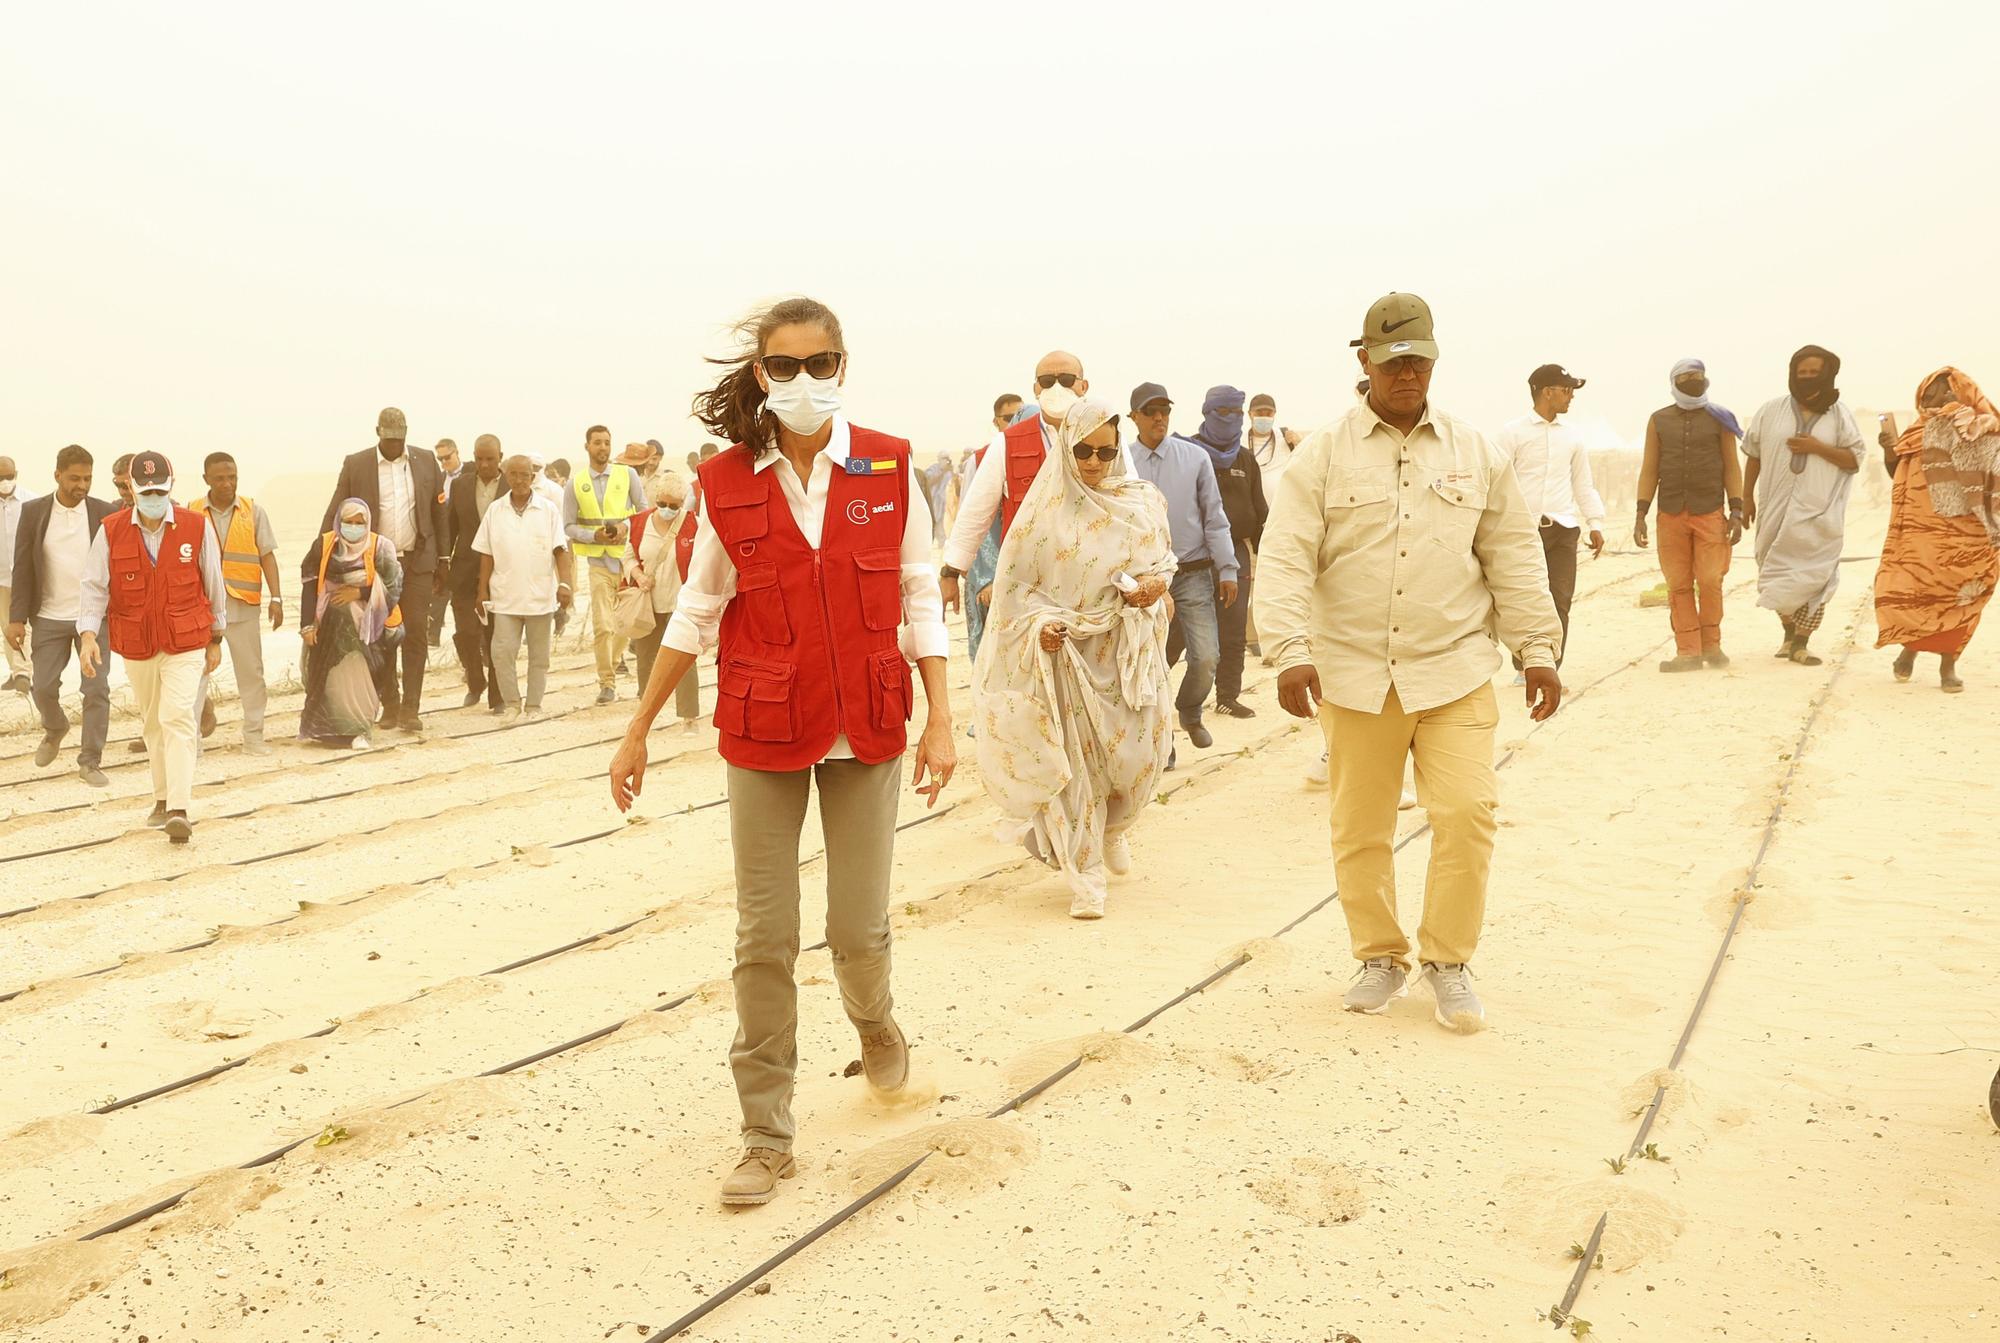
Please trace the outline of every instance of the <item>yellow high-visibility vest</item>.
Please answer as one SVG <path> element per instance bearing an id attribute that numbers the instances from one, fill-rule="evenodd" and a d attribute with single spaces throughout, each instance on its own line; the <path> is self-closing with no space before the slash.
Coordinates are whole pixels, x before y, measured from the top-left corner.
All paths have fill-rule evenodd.
<path id="1" fill-rule="evenodd" d="M 598 526 L 606 523 L 627 521 L 636 511 L 630 496 L 631 468 L 614 462 L 608 476 L 606 496 L 600 501 L 591 482 L 587 465 L 574 473 L 571 486 L 577 500 L 579 525 Z M 580 557 L 621 556 L 626 543 L 622 540 L 614 543 L 571 542 L 571 552 Z"/>

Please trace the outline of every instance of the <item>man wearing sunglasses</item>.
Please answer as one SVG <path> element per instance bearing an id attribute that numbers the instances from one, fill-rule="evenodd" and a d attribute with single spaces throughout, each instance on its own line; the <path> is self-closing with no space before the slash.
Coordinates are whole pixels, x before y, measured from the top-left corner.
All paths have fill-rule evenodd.
<path id="1" fill-rule="evenodd" d="M 1238 558 L 1210 454 L 1195 443 L 1168 433 L 1172 404 L 1163 385 L 1147 382 L 1134 389 L 1130 401 L 1138 436 L 1129 453 L 1135 475 L 1152 483 L 1166 497 L 1172 544 L 1180 565 L 1169 588 L 1175 607 L 1170 645 L 1184 648 L 1188 664 L 1175 700 L 1181 723 L 1195 747 L 1206 749 L 1214 740 L 1202 721 L 1203 708 L 1215 681 L 1220 655 L 1218 606 L 1229 607 L 1237 601 Z M 1238 392 L 1232 405 L 1240 435 L 1242 399 Z"/>
<path id="2" fill-rule="evenodd" d="M 970 569 L 997 513 L 1003 536 L 1053 444 L 1055 426 L 1089 387 L 1080 359 L 1065 351 L 1050 351 L 1035 367 L 1037 414 L 1001 429 L 981 453 L 944 552 L 944 562 L 939 571 L 946 611 L 961 607 L 960 577 Z M 995 403 L 996 422 L 1006 399 Z"/>
<path id="3" fill-rule="evenodd" d="M 1470 425 L 1429 405 L 1428 391 L 1438 351 L 1430 308 L 1416 295 L 1397 293 L 1377 301 L 1367 315 L 1357 354 L 1370 382 L 1366 400 L 1302 442 L 1275 491 L 1259 554 L 1257 620 L 1279 663 L 1279 703 L 1295 717 L 1319 719 L 1331 756 L 1331 828 L 1337 883 L 1359 971 L 1344 1000 L 1349 1011 L 1379 1014 L 1406 991 L 1413 949 L 1397 918 L 1393 843 L 1406 763 L 1412 760 L 1434 835 L 1419 937 L 1421 977 L 1434 994 L 1436 1021 L 1469 1032 L 1485 1020 L 1467 972 L 1481 931 L 1496 826 L 1497 782 L 1493 762 L 1499 711 L 1492 679 L 1500 663 L 1492 630 L 1523 659 L 1529 717 L 1542 722 L 1555 712 L 1563 690 L 1555 667 L 1562 639 L 1535 525 L 1506 452 Z"/>

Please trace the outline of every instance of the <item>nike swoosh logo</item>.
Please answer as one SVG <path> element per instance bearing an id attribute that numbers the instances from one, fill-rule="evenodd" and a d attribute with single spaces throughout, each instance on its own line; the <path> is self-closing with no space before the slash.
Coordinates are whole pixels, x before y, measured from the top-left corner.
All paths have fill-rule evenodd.
<path id="1" fill-rule="evenodd" d="M 1392 334 L 1401 327 L 1420 319 L 1414 316 L 1391 324 L 1385 319 L 1380 328 L 1381 334 L 1386 335 Z"/>

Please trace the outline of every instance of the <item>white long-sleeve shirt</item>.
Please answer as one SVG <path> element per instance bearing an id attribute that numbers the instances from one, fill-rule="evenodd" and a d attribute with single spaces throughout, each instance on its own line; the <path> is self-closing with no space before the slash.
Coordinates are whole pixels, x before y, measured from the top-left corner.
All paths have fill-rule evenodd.
<path id="1" fill-rule="evenodd" d="M 79 608 L 77 623 L 79 631 L 96 631 L 104 625 L 109 603 L 109 567 L 107 530 L 102 526 L 90 544 L 79 586 Z M 198 564 L 205 595 L 212 609 L 212 631 L 220 636 L 227 628 L 227 593 L 223 582 L 219 546 L 210 527 L 201 528 Z M 135 523 L 148 553 L 156 562 L 167 527 L 166 518 L 158 528 L 148 529 L 135 513 Z"/>
<path id="2" fill-rule="evenodd" d="M 938 578 L 932 555 L 934 542 L 930 514 L 913 465 L 907 482 L 912 507 L 906 510 L 900 548 L 900 566 L 903 620 L 900 638 L 903 653 L 911 659 L 949 656 L 949 641 Z M 715 644 L 723 614 L 736 592 L 737 572 L 713 524 L 698 512 L 697 537 L 686 582 L 680 588 L 674 613 L 662 637 L 663 646 L 694 656 Z M 850 429 L 844 416 L 835 416 L 829 442 L 814 459 L 809 480 L 802 482 L 789 459 L 777 452 L 765 454 L 754 463 L 753 472 L 775 471 L 795 524 L 811 549 L 820 549 L 832 475 L 850 456 Z M 844 734 L 829 749 L 827 759 L 849 759 L 854 755 Z"/>
<path id="3" fill-rule="evenodd" d="M 1006 446 L 1004 430 L 997 433 L 986 449 L 961 503 L 959 513 L 944 551 L 944 563 L 961 572 L 969 570 L 1001 504 L 1006 480 Z M 1037 417 L 1046 451 L 1052 452 L 1055 447 L 1046 425 Z"/>
<path id="4" fill-rule="evenodd" d="M 1587 449 L 1579 432 L 1559 419 L 1551 422 L 1532 412 L 1507 423 L 1496 438 L 1499 446 L 1510 456 L 1529 512 L 1565 527 L 1583 526 L 1586 531 L 1602 531 L 1605 510 L 1590 471 Z"/>

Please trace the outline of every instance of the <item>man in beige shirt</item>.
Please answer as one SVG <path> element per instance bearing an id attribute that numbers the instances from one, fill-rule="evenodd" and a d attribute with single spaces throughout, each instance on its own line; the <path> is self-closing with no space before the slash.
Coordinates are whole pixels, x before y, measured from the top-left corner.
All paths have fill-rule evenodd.
<path id="1" fill-rule="evenodd" d="M 1492 677 L 1501 662 L 1492 631 L 1522 658 L 1530 716 L 1539 722 L 1555 712 L 1562 693 L 1555 667 L 1562 640 L 1535 528 L 1507 455 L 1470 425 L 1429 405 L 1428 390 L 1437 353 L 1431 311 L 1416 295 L 1390 294 L 1369 309 L 1358 354 L 1370 388 L 1365 401 L 1302 442 L 1276 488 L 1260 554 L 1255 619 L 1279 667 L 1279 703 L 1296 717 L 1319 717 L 1330 755 L 1331 825 L 1337 882 L 1360 972 L 1344 1003 L 1349 1010 L 1378 1013 L 1406 991 L 1412 948 L 1397 919 L 1392 845 L 1406 759 L 1411 760 L 1434 836 L 1418 945 L 1441 1025 L 1476 1030 L 1485 1015 L 1466 974 L 1481 927 L 1495 828 L 1494 734 L 1499 715 Z"/>

